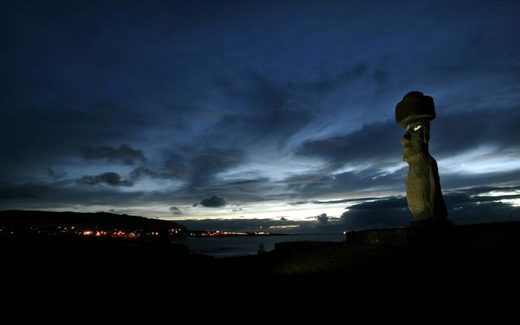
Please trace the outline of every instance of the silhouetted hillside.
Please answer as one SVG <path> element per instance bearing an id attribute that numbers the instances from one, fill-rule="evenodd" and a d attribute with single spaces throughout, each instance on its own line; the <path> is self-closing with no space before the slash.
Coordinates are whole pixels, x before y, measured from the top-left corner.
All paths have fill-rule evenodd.
<path id="1" fill-rule="evenodd" d="M 174 222 L 165 220 L 153 219 L 123 214 L 122 215 L 102 212 L 94 213 L 61 212 L 39 211 L 6 210 L 8 211 L 0 211 L 0 225 L 24 227 L 29 226 L 76 226 L 98 228 L 105 228 L 134 229 L 138 228 L 147 229 L 177 229 L 186 230 L 184 226 Z"/>

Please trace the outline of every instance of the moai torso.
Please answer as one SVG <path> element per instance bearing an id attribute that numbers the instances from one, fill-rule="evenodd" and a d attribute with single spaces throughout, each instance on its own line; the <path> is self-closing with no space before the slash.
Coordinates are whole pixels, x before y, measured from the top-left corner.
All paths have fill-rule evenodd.
<path id="1" fill-rule="evenodd" d="M 439 179 L 436 162 L 434 158 L 429 156 L 419 158 L 420 160 L 409 163 L 409 169 L 406 182 L 406 189 L 407 201 L 409 209 L 416 220 L 423 220 L 431 218 L 446 218 L 447 213 L 442 194 Z"/>

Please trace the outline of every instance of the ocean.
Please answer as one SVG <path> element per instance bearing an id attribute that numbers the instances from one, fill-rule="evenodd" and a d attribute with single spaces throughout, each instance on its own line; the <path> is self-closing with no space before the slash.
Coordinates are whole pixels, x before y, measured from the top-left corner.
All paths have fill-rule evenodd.
<path id="1" fill-rule="evenodd" d="M 339 242 L 345 240 L 345 235 L 341 233 L 333 233 L 331 234 L 304 234 L 290 235 L 268 236 L 247 236 L 225 237 L 194 237 L 176 241 L 178 243 L 187 245 L 193 252 L 218 257 L 227 257 L 249 255 L 257 255 L 260 244 L 263 244 L 266 251 L 270 251 L 274 249 L 276 243 L 298 241 L 318 241 Z"/>

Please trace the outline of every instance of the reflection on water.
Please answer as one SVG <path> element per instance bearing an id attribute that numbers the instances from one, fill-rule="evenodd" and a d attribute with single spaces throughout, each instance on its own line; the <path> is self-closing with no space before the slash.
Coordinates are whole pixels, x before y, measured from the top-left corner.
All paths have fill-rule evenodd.
<path id="1" fill-rule="evenodd" d="M 248 236 L 226 237 L 219 237 L 189 238 L 175 242 L 187 245 L 194 252 L 209 255 L 216 257 L 225 257 L 245 255 L 252 255 L 257 254 L 260 244 L 263 244 L 265 251 L 269 251 L 273 250 L 276 243 L 296 241 L 320 241 L 339 242 L 344 240 L 345 236 L 341 233 L 335 233 L 331 234 L 308 234 L 292 235 L 270 236 Z"/>

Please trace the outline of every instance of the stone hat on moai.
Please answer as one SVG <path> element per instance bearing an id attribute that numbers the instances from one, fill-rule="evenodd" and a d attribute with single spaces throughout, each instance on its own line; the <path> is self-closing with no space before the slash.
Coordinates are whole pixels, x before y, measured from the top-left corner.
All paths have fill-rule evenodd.
<path id="1" fill-rule="evenodd" d="M 433 98 L 429 96 L 425 96 L 422 92 L 416 91 L 411 91 L 403 97 L 402 101 L 399 102 L 396 107 L 396 120 L 400 127 L 406 128 L 410 124 L 418 120 L 425 119 L 430 121 L 436 118 L 435 109 Z"/>

